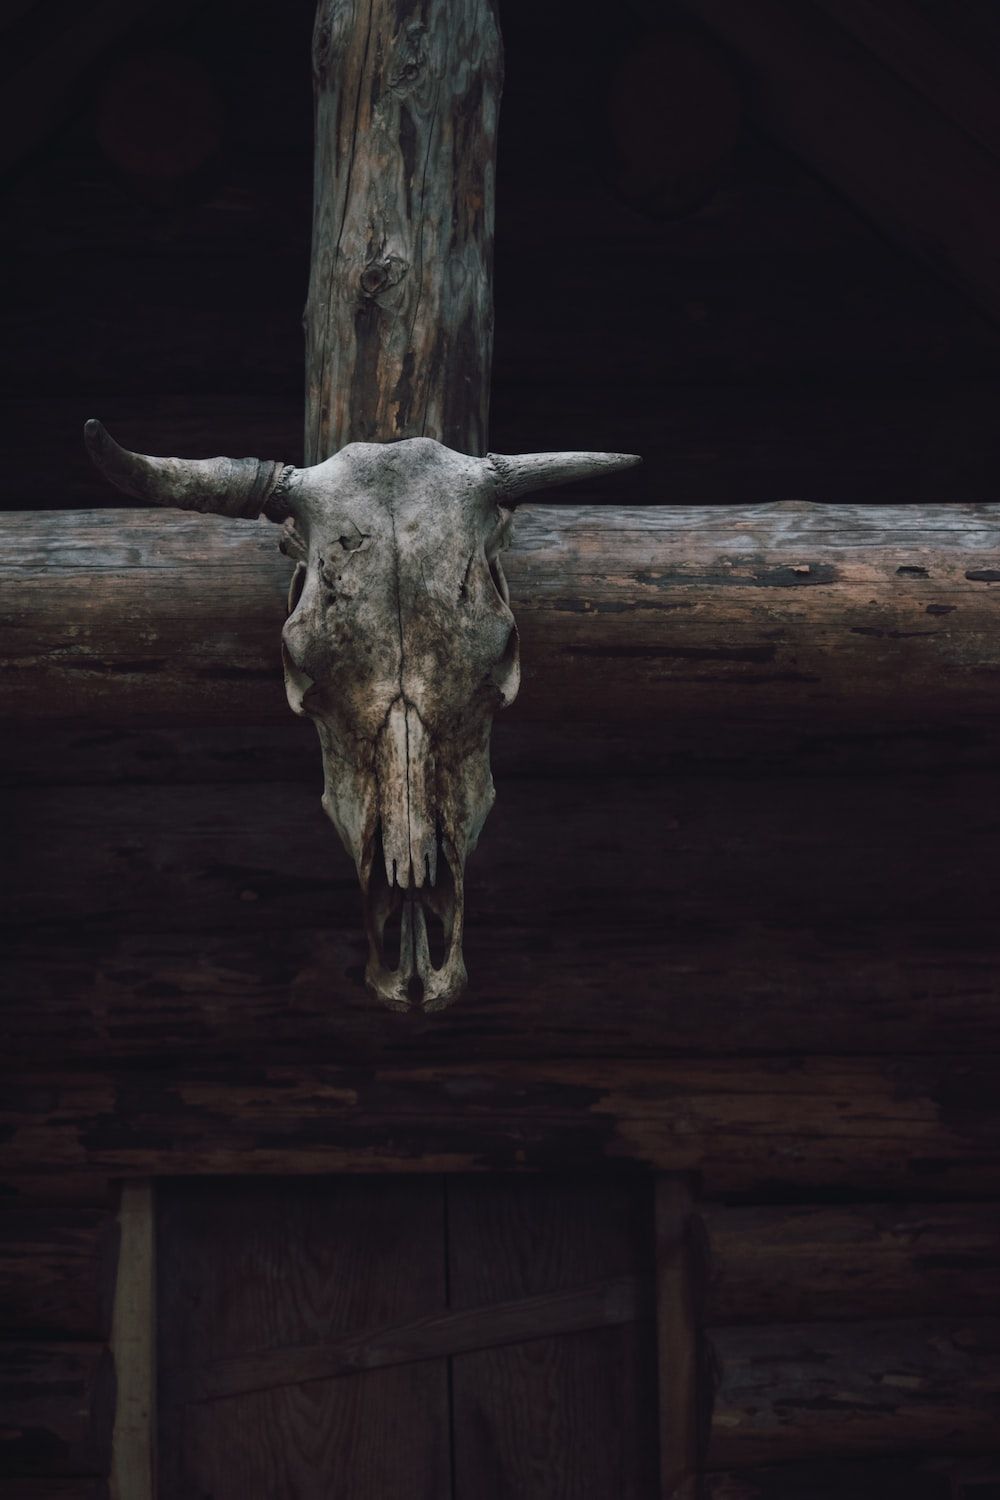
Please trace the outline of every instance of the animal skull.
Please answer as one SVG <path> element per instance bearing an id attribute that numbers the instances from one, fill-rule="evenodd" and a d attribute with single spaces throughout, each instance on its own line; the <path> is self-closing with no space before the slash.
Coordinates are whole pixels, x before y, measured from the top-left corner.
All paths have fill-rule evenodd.
<path id="1" fill-rule="evenodd" d="M 494 799 L 488 748 L 493 715 L 516 697 L 519 681 L 518 637 L 499 556 L 509 541 L 513 506 L 527 492 L 635 464 L 633 455 L 578 453 L 469 457 L 422 437 L 389 444 L 351 443 L 321 464 L 301 470 L 251 459 L 184 460 L 146 457 L 121 450 L 97 421 L 86 426 L 89 452 L 105 476 L 134 497 L 251 520 L 261 514 L 286 524 L 281 547 L 297 561 L 281 640 L 286 690 L 291 709 L 315 720 L 324 764 L 323 806 L 355 862 L 362 891 L 369 951 L 365 982 L 376 997 L 394 1010 L 440 1010 L 458 998 L 467 983 L 462 947 L 465 865 Z"/>

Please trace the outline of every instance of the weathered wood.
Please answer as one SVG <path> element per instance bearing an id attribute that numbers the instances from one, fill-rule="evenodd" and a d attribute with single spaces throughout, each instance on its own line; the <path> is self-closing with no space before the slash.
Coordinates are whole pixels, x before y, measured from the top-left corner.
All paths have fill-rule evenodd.
<path id="1" fill-rule="evenodd" d="M 769 131 L 836 186 L 897 241 L 962 286 L 995 318 L 1000 312 L 1000 276 L 989 248 L 992 238 L 991 206 L 1000 184 L 1000 165 L 983 148 L 812 6 L 804 7 L 791 0 L 763 0 L 751 11 L 736 0 L 683 0 L 683 4 L 744 60 L 752 75 L 752 108 Z"/>
<path id="2" fill-rule="evenodd" d="M 701 1212 L 709 1243 L 708 1259 L 711 1275 L 705 1314 L 709 1324 L 776 1323 L 918 1316 L 927 1313 L 966 1317 L 989 1314 L 1000 1307 L 1000 1205 L 929 1204 L 915 1207 L 904 1203 L 875 1205 L 726 1207 L 707 1203 Z"/>
<path id="3" fill-rule="evenodd" d="M 696 1222 L 690 1183 L 682 1179 L 660 1177 L 655 1187 L 656 1296 L 660 1462 L 660 1494 L 663 1500 L 693 1500 L 697 1497 L 702 1425 L 699 1403 L 703 1400 L 699 1326 L 701 1318 L 698 1293 L 697 1243 L 693 1231 Z"/>
<path id="4" fill-rule="evenodd" d="M 405 1322 L 446 1306 L 443 1193 L 440 1181 L 359 1180 L 306 1182 L 165 1183 L 159 1195 L 159 1271 L 161 1357 L 164 1370 L 197 1370 L 215 1362 L 282 1345 L 335 1340 L 361 1327 L 376 1328 Z M 256 1494 L 311 1496 L 346 1492 L 360 1500 L 420 1500 L 449 1494 L 449 1458 L 447 1361 L 441 1360 L 313 1383 L 160 1411 L 161 1493 L 165 1500 L 189 1500 L 194 1493 L 229 1500 Z"/>
<path id="5" fill-rule="evenodd" d="M 5 1343 L 0 1350 L 0 1468 L 6 1476 L 105 1476 L 109 1470 L 115 1402 L 115 1381 L 112 1360 L 104 1344 L 47 1343 Z"/>
<path id="6" fill-rule="evenodd" d="M 111 1349 L 116 1377 L 117 1399 L 113 1431 L 110 1479 L 111 1500 L 153 1500 L 156 1492 L 156 1389 L 155 1204 L 153 1183 L 147 1181 L 123 1183 L 119 1213 L 120 1249 L 111 1334 Z"/>
<path id="7" fill-rule="evenodd" d="M 1000 1162 L 1000 1066 L 996 1058 L 782 1059 L 458 1063 L 435 1066 L 335 1068 L 314 1063 L 229 1070 L 224 1078 L 184 1074 L 22 1074 L 3 1083 L 1 1176 L 76 1168 L 132 1176 L 172 1174 L 462 1171 L 633 1166 L 672 1172 L 701 1171 L 712 1194 L 757 1194 L 795 1187 L 850 1187 L 857 1193 L 895 1192 L 910 1198 L 991 1194 Z"/>
<path id="8" fill-rule="evenodd" d="M 500 35 L 490 0 L 424 0 L 320 1 L 312 46 L 317 115 L 311 280 L 306 310 L 307 364 L 306 463 L 318 463 L 349 441 L 379 441 L 425 435 L 471 455 L 485 453 L 493 320 L 491 279 L 496 128 L 502 67 Z"/>
<path id="9" fill-rule="evenodd" d="M 998 513 L 994 507 L 859 508 L 787 504 L 757 508 L 525 508 L 508 559 L 513 605 L 522 636 L 526 678 L 516 712 L 523 718 L 649 720 L 661 717 L 701 729 L 701 741 L 777 723 L 796 736 L 804 722 L 836 724 L 839 733 L 942 722 L 969 730 L 993 721 L 990 677 L 1000 666 L 995 579 L 1000 572 Z M 12 515 L 3 522 L 5 564 L 0 579 L 19 606 L 3 627 L 4 720 L 73 719 L 107 726 L 118 721 L 265 722 L 287 713 L 277 668 L 289 564 L 276 553 L 273 527 L 136 511 L 61 515 Z"/>
<path id="10" fill-rule="evenodd" d="M 766 781 L 853 777 L 860 785 L 890 773 L 892 778 L 930 771 L 951 785 L 953 773 L 1000 768 L 1000 742 L 987 724 L 978 733 L 938 724 L 902 726 L 891 734 L 857 731 L 838 734 L 828 725 L 806 726 L 795 741 L 777 724 L 770 740 L 762 723 L 750 739 L 722 738 L 693 754 L 685 749 L 683 726 L 673 723 L 650 724 L 642 737 L 625 724 L 591 722 L 569 742 L 560 723 L 523 722 L 513 713 L 499 716 L 494 729 L 492 759 L 497 785 L 532 774 L 562 781 L 572 765 L 573 776 L 662 778 L 671 782 L 692 777 Z M 103 729 L 48 723 L 0 737 L 0 788 L 164 786 L 205 784 L 255 786 L 258 797 L 267 802 L 274 782 L 315 787 L 317 774 L 314 728 L 290 715 L 285 723 L 244 726 L 108 726 Z"/>
<path id="11" fill-rule="evenodd" d="M 648 1297 L 644 1321 L 548 1337 L 457 1356 L 452 1362 L 455 1496 L 499 1500 L 525 1495 L 551 1500 L 571 1495 L 577 1500 L 646 1500 L 656 1488 L 655 1356 L 652 1297 Z M 593 1278 L 633 1278 L 651 1271 L 652 1231 L 648 1183 L 559 1174 L 534 1180 L 505 1178 L 447 1181 L 450 1302 L 457 1309 L 470 1310 L 496 1299 L 555 1296 Z"/>
<path id="12" fill-rule="evenodd" d="M 565 1291 L 501 1302 L 476 1308 L 432 1314 L 395 1327 L 359 1332 L 319 1344 L 265 1350 L 220 1360 L 192 1370 L 168 1371 L 162 1384 L 162 1400 L 198 1403 L 464 1354 L 631 1323 L 652 1314 L 651 1286 L 635 1277 L 620 1277 Z"/>
<path id="13" fill-rule="evenodd" d="M 708 1466 L 714 1468 L 822 1457 L 826 1459 L 903 1451 L 934 1453 L 989 1453 L 995 1448 L 997 1403 L 1000 1398 L 1000 1319 L 993 1317 L 961 1323 L 941 1318 L 910 1322 L 783 1325 L 713 1331 L 712 1341 L 721 1374 L 713 1411 Z"/>
<path id="14" fill-rule="evenodd" d="M 978 1487 L 997 1483 L 997 1466 L 987 1461 L 964 1458 L 931 1458 L 896 1452 L 890 1457 L 859 1460 L 838 1460 L 825 1455 L 807 1461 L 705 1474 L 703 1485 L 704 1500 L 848 1500 L 951 1500 L 992 1500 L 995 1489 Z M 962 1488 L 963 1480 L 969 1480 L 969 1488 Z"/>
<path id="15" fill-rule="evenodd" d="M 118 1237 L 114 1214 L 108 1210 L 62 1205 L 17 1205 L 0 1206 L 0 1333 L 3 1337 L 24 1336 L 79 1340 L 106 1340 L 110 1330 L 111 1308 L 117 1258 Z"/>
<path id="16" fill-rule="evenodd" d="M 522 780 L 508 783 L 503 808 L 470 864 L 470 994 L 453 1013 L 405 1030 L 372 1008 L 356 982 L 364 962 L 354 870 L 316 809 L 318 767 L 305 766 L 308 784 L 224 785 L 230 758 L 219 756 L 212 785 L 53 788 L 4 798 L 3 821 L 17 874 L 4 905 L 0 1044 L 7 1055 L 46 1069 L 55 1059 L 162 1064 L 168 1058 L 201 1067 L 258 1061 L 467 1058 L 473 1038 L 478 1058 L 584 1055 L 896 1053 L 969 1054 L 996 1049 L 998 941 L 994 905 L 1000 859 L 994 776 L 967 774 L 865 780 L 677 778 Z"/>

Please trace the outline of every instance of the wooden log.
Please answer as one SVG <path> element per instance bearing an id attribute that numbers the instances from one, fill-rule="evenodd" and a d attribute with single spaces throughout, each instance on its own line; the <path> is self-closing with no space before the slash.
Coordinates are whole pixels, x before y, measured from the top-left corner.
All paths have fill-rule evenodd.
<path id="1" fill-rule="evenodd" d="M 321 1059 L 333 1062 L 462 1059 L 473 1046 L 482 1059 L 588 1056 L 809 1054 L 824 1051 L 895 1056 L 902 1037 L 913 1055 L 973 1055 L 996 1046 L 996 946 L 967 928 L 931 935 L 912 923 L 878 927 L 867 951 L 846 953 L 834 930 L 760 929 L 752 920 L 675 936 L 669 923 L 659 937 L 597 924 L 583 935 L 554 917 L 555 928 L 491 925 L 490 913 L 473 899 L 481 923 L 466 944 L 472 987 L 460 1005 L 442 1016 L 405 1022 L 372 1010 L 360 985 L 365 957 L 363 934 L 302 929 L 281 939 L 267 926 L 259 933 L 126 933 L 82 940 L 45 932 L 7 952 L 2 967 L 6 1003 L 0 1031 L 7 1061 L 46 1069 L 55 1053 L 69 1065 L 236 1065 Z"/>
<path id="2" fill-rule="evenodd" d="M 112 1362 L 105 1345 L 95 1344 L 5 1343 L 0 1376 L 0 1463 L 6 1476 L 106 1476 L 111 1458 L 111 1436 L 115 1402 L 115 1382 Z"/>
<path id="3" fill-rule="evenodd" d="M 509 579 L 524 648 L 525 681 L 516 713 L 526 719 L 672 721 L 704 742 L 765 727 L 797 738 L 804 722 L 846 732 L 943 723 L 970 732 L 994 723 L 990 677 L 1000 666 L 1000 637 L 995 629 L 1000 540 L 995 507 L 858 508 L 786 504 L 765 507 L 621 509 L 531 507 L 518 518 L 518 539 L 509 556 Z M 272 527 L 132 511 L 66 515 L 12 514 L 2 525 L 5 561 L 0 579 L 18 603 L 3 625 L 4 721 L 167 722 L 267 722 L 287 713 L 277 660 L 289 565 L 276 553 Z"/>
<path id="4" fill-rule="evenodd" d="M 357 980 L 365 958 L 353 867 L 316 807 L 318 768 L 307 764 L 308 784 L 222 785 L 230 761 L 218 758 L 210 785 L 52 788 L 12 796 L 0 809 L 17 873 L 3 912 L 1 1051 L 44 1069 L 54 1056 L 101 1066 L 187 1060 L 196 1067 L 234 1063 L 466 1058 L 472 1037 L 480 1058 L 591 1055 L 897 1054 L 972 1054 L 997 1048 L 995 888 L 1000 881 L 1000 847 L 993 775 L 850 779 L 520 780 L 505 785 L 503 809 L 470 865 L 469 995 L 449 1013 L 409 1026 L 371 1006 Z"/>
<path id="5" fill-rule="evenodd" d="M 706 1203 L 701 1214 L 707 1235 L 710 1276 L 705 1315 L 709 1324 L 761 1323 L 765 1325 L 812 1321 L 944 1315 L 970 1318 L 995 1312 L 1000 1303 L 1000 1204 L 967 1204 L 727 1207 Z"/>
<path id="6" fill-rule="evenodd" d="M 989 1500 L 999 1477 L 997 1466 L 988 1460 L 930 1457 L 895 1452 L 891 1457 L 860 1460 L 836 1460 L 826 1455 L 801 1462 L 709 1473 L 703 1477 L 704 1500 L 846 1500 L 971 1500 Z"/>
<path id="7" fill-rule="evenodd" d="M 782 778 L 800 788 L 805 781 L 853 777 L 861 787 L 878 778 L 914 780 L 915 775 L 930 772 L 950 786 L 955 772 L 995 771 L 1000 763 L 1000 746 L 988 724 L 979 733 L 939 724 L 901 726 L 891 733 L 857 731 L 840 734 L 826 725 L 806 726 L 794 741 L 778 726 L 770 739 L 763 724 L 746 740 L 720 738 L 694 755 L 685 749 L 683 726 L 666 722 L 649 725 L 646 734 L 638 737 L 627 724 L 590 722 L 569 740 L 562 725 L 520 720 L 516 710 L 495 722 L 491 758 L 498 787 L 517 777 L 542 776 L 558 782 L 568 774 L 608 781 L 629 776 L 688 782 L 693 777 L 753 781 L 760 785 Z M 311 789 L 316 783 L 315 733 L 311 725 L 291 716 L 283 723 L 242 726 L 80 726 L 45 723 L 0 737 L 0 790 L 84 786 L 93 788 L 215 785 L 253 787 L 261 801 L 270 797 L 273 784 L 290 783 Z"/>
<path id="8" fill-rule="evenodd" d="M 898 242 L 965 289 L 991 317 L 1000 312 L 1000 277 L 991 251 L 991 206 L 1000 184 L 1000 167 L 995 159 L 822 14 L 788 0 L 761 0 L 751 11 L 736 0 L 683 0 L 684 8 L 696 15 L 746 63 L 752 77 L 751 108 L 768 130 L 837 187 Z"/>
<path id="9" fill-rule="evenodd" d="M 825 1460 L 895 1452 L 989 1453 L 995 1449 L 997 1403 L 1000 1398 L 1000 1319 L 993 1317 L 961 1323 L 944 1319 L 848 1324 L 807 1324 L 716 1330 L 711 1337 L 721 1375 L 713 1412 L 708 1467 L 718 1469 L 821 1457 Z"/>
<path id="10" fill-rule="evenodd" d="M 306 462 L 319 463 L 347 442 L 430 436 L 465 453 L 485 453 L 492 337 L 492 260 L 495 141 L 502 63 L 501 44 L 493 7 L 487 0 L 371 1 L 367 6 L 320 0 L 313 44 L 316 134 L 312 268 L 306 314 L 307 356 Z"/>
<path id="11" fill-rule="evenodd" d="M 669 1172 L 700 1171 L 712 1195 L 780 1194 L 791 1188 L 850 1187 L 854 1193 L 986 1197 L 994 1190 L 1000 1153 L 1000 1062 L 996 1059 L 903 1058 L 887 1061 L 867 1058 L 524 1062 L 335 1068 L 318 1064 L 228 1070 L 225 1077 L 151 1070 L 147 1073 L 23 1074 L 3 1082 L 1 1177 L 76 1169 L 130 1176 L 233 1173 L 426 1172 L 634 1167 Z"/>
<path id="12" fill-rule="evenodd" d="M 113 1213 L 106 1209 L 78 1207 L 71 1204 L 28 1206 L 0 1206 L 0 1336 L 105 1341 L 110 1333 L 111 1302 L 117 1256 L 117 1232 Z"/>

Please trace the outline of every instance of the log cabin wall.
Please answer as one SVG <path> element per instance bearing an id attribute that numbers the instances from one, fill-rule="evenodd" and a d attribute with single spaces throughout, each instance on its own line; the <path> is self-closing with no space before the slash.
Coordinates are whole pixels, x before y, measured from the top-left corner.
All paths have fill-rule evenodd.
<path id="1" fill-rule="evenodd" d="M 907 17 L 888 41 L 862 31 L 865 7 L 810 5 L 792 40 L 771 3 L 752 57 L 726 7 L 705 2 L 663 18 L 636 4 L 610 39 L 600 14 L 504 7 L 507 62 L 500 149 L 492 447 L 510 451 L 603 444 L 644 453 L 646 466 L 613 501 L 690 508 L 656 611 L 630 613 L 649 563 L 629 554 L 623 595 L 605 573 L 549 588 L 526 646 L 525 699 L 495 731 L 499 804 L 469 870 L 469 996 L 449 1014 L 407 1027 L 365 1001 L 354 875 L 318 811 L 318 763 L 308 727 L 285 722 L 279 681 L 261 659 L 261 724 L 235 723 L 221 678 L 183 724 L 150 715 L 59 724 L 58 683 L 10 711 L 1 764 L 12 849 L 5 930 L 4 1465 L 16 1500 L 104 1495 L 118 1402 L 110 1353 L 120 1178 L 485 1170 L 688 1176 L 694 1201 L 675 1213 L 694 1315 L 697 1442 L 710 1500 L 947 1500 L 996 1494 L 998 1451 L 997 786 L 994 635 L 1000 338 L 982 275 L 952 244 L 935 272 L 913 254 L 921 186 L 899 173 L 888 227 L 839 154 L 821 173 L 789 150 L 785 62 L 865 59 L 855 163 L 912 113 L 924 141 L 932 107 L 939 175 L 958 159 L 984 183 L 997 155 L 985 115 L 959 121 L 974 165 L 953 137 L 956 100 L 928 70 L 925 32 Z M 11 299 L 3 374 L 7 509 L 52 511 L 22 535 L 25 597 L 52 561 L 58 512 L 112 503 L 83 457 L 78 430 L 95 406 L 128 444 L 154 451 L 301 454 L 302 307 L 309 273 L 309 0 L 274 8 L 213 1 L 136 15 L 88 52 L 66 15 L 53 32 L 61 80 L 34 114 L 42 28 L 32 6 L 13 25 L 8 229 Z M 741 557 L 731 584 L 703 565 L 716 525 L 692 509 L 766 502 L 913 505 L 836 578 L 800 571 L 828 557 Z M 1000 51 L 988 6 L 920 7 L 945 57 L 963 60 L 967 111 L 980 70 L 1000 78 Z M 543 706 L 562 690 L 543 612 L 565 621 L 569 712 L 553 724 Z M 747 637 L 702 640 L 686 621 L 704 606 Z M 108 679 L 137 694 L 142 676 L 125 649 Z M 81 538 L 106 561 L 105 515 Z M 528 544 L 556 522 L 524 516 Z M 80 588 L 81 630 L 96 606 Z"/>

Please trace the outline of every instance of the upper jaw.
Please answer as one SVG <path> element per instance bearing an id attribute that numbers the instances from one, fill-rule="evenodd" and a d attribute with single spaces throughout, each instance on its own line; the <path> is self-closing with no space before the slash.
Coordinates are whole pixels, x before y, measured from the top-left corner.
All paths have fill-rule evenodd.
<path id="1" fill-rule="evenodd" d="M 464 918 L 464 886 L 462 862 L 450 841 L 439 835 L 435 879 L 426 867 L 418 882 L 413 871 L 405 872 L 401 883 L 395 870 L 391 884 L 386 874 L 378 831 L 371 849 L 366 854 L 361 875 L 369 953 L 364 980 L 372 996 L 396 1012 L 432 1012 L 445 1009 L 462 995 L 468 982 L 462 949 Z M 389 932 L 398 921 L 398 959 L 395 951 L 395 936 Z M 444 949 L 439 962 L 435 965 L 432 947 Z M 428 922 L 441 933 L 432 940 L 428 930 Z"/>

